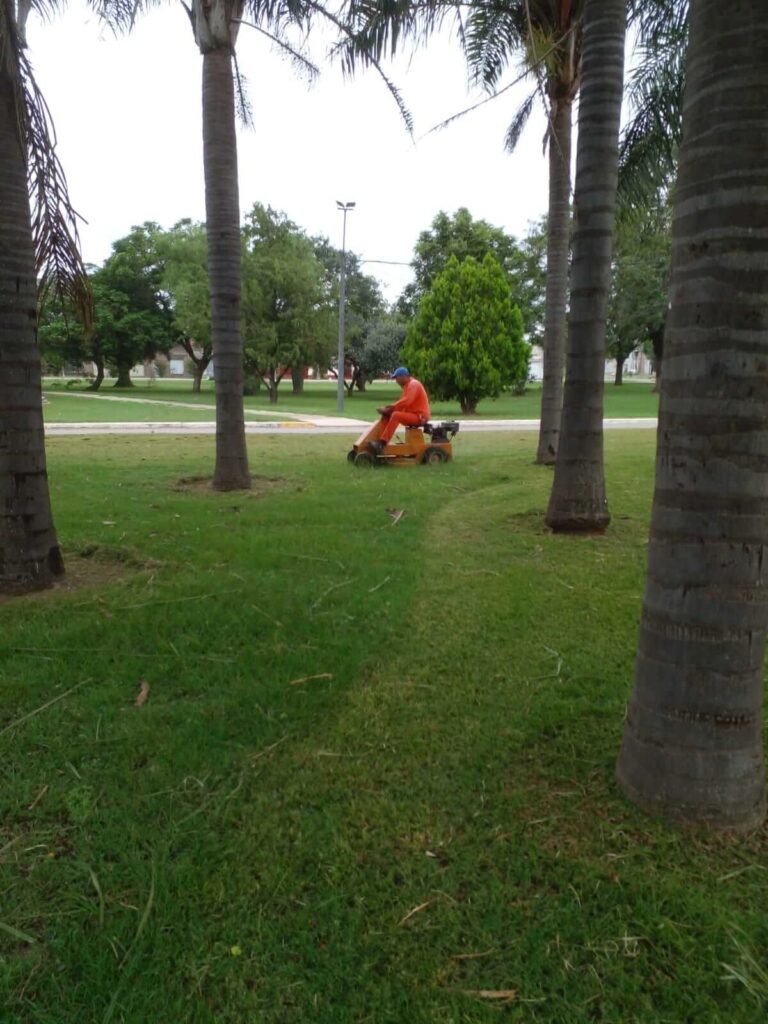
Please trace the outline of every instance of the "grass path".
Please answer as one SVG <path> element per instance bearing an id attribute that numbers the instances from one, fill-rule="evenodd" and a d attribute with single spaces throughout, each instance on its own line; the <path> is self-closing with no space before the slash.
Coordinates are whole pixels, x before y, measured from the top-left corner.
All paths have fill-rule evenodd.
<path id="1" fill-rule="evenodd" d="M 211 418 L 215 418 L 216 406 L 212 404 L 195 403 L 180 401 L 173 399 L 157 399 L 99 394 L 88 394 L 82 391 L 69 391 L 45 391 L 46 397 L 55 401 L 62 397 L 73 399 L 103 401 L 115 403 L 129 403 L 141 405 L 161 406 L 167 409 L 176 409 L 193 410 L 197 412 L 203 410 L 209 414 Z M 244 415 L 262 418 L 268 415 L 265 411 L 245 408 Z M 302 419 L 302 415 L 280 411 L 281 418 L 298 420 Z"/>

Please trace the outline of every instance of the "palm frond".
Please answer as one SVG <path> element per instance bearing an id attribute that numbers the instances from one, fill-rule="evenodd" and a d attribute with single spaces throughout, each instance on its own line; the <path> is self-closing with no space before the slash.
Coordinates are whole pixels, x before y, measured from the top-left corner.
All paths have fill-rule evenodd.
<path id="1" fill-rule="evenodd" d="M 509 65 L 512 55 L 524 49 L 526 27 L 521 5 L 490 9 L 479 7 L 471 11 L 466 21 L 465 44 L 465 54 L 470 74 L 470 80 L 490 91 L 496 89 L 501 78 Z"/>
<path id="2" fill-rule="evenodd" d="M 523 132 L 532 112 L 535 101 L 538 94 L 538 90 L 534 90 L 521 105 L 517 111 L 509 127 L 505 136 L 505 149 L 508 153 L 512 153 L 515 149 Z"/>
<path id="3" fill-rule="evenodd" d="M 41 304 L 52 290 L 63 305 L 72 304 L 88 329 L 93 320 L 93 302 L 86 272 L 80 253 L 77 225 L 79 217 L 70 202 L 64 172 L 57 155 L 55 132 L 48 107 L 36 83 L 31 65 L 21 47 L 19 39 L 14 30 L 13 37 L 5 37 L 15 54 L 17 71 L 17 89 L 20 127 L 27 154 L 28 186 L 32 204 L 32 227 Z"/>
<path id="4" fill-rule="evenodd" d="M 241 72 L 237 59 L 236 54 L 233 54 L 233 72 L 235 91 L 236 113 L 240 122 L 245 128 L 252 129 L 254 128 L 253 110 L 247 92 L 247 81 Z"/>
<path id="5" fill-rule="evenodd" d="M 116 34 L 131 31 L 140 15 L 160 5 L 160 0 L 89 0 L 89 4 L 101 22 L 109 28 Z"/>
<path id="6" fill-rule="evenodd" d="M 688 29 L 686 0 L 652 0 L 646 14 L 648 19 L 638 18 L 639 59 L 627 85 L 627 95 L 632 117 L 623 131 L 620 146 L 619 185 L 618 200 L 621 207 L 646 203 L 674 177 L 677 151 L 681 136 L 684 81 L 684 58 L 687 47 Z M 657 8 L 663 7 L 668 20 L 659 18 Z"/>
<path id="7" fill-rule="evenodd" d="M 338 29 L 340 38 L 331 48 L 330 56 L 340 60 L 343 73 L 347 77 L 352 76 L 359 65 L 373 68 L 382 80 L 393 98 L 408 132 L 413 136 L 413 118 L 398 89 L 382 67 L 382 60 L 387 54 L 387 44 L 383 40 L 390 38 L 389 32 L 394 31 L 391 54 L 394 55 L 402 26 L 393 27 L 385 22 L 387 4 L 364 4 L 353 0 L 343 18 L 328 11 L 323 5 L 312 0 L 304 1 Z M 405 8 L 409 6 L 401 0 L 389 0 L 390 7 Z M 367 26 L 360 20 L 366 16 L 371 16 L 373 20 Z M 428 0 L 428 5 L 432 6 L 434 0 Z M 454 5 L 440 4 L 441 8 Z M 367 35 L 373 27 L 373 36 Z M 380 38 L 377 34 L 381 29 L 383 33 Z M 365 6 L 370 8 L 366 15 Z"/>
<path id="8" fill-rule="evenodd" d="M 285 37 L 284 32 L 286 26 L 280 23 L 274 23 L 270 30 L 252 22 L 241 20 L 239 23 L 253 29 L 264 36 L 281 51 L 290 58 L 294 68 L 297 72 L 306 76 L 312 82 L 318 77 L 320 72 L 318 66 L 303 52 L 296 47 Z"/>
<path id="9" fill-rule="evenodd" d="M 347 72 L 352 73 L 359 64 L 364 66 L 397 56 L 405 39 L 414 47 L 423 46 L 449 20 L 454 20 L 461 30 L 460 9 L 462 5 L 454 0 L 420 0 L 416 3 L 406 0 L 347 0 L 339 20 L 344 26 L 343 37 L 334 49 L 334 55 L 340 58 Z"/>
<path id="10" fill-rule="evenodd" d="M 461 118 L 487 104 L 494 101 L 507 92 L 525 78 L 529 76 L 530 72 L 526 70 L 501 89 L 489 95 L 447 118 L 431 128 L 425 133 L 423 137 L 442 130 Z"/>
<path id="11" fill-rule="evenodd" d="M 688 22 L 689 8 L 689 0 L 630 0 L 628 24 L 637 29 L 639 36 L 651 47 L 670 34 L 678 34 L 684 30 Z"/>

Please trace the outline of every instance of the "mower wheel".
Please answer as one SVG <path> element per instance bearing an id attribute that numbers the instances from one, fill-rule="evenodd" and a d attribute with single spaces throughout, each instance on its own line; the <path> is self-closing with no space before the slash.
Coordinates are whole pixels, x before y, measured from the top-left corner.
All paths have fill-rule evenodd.
<path id="1" fill-rule="evenodd" d="M 347 461 L 351 463 L 355 462 L 357 451 L 353 448 L 348 452 L 347 457 Z"/>
<path id="2" fill-rule="evenodd" d="M 374 455 L 367 451 L 361 451 L 356 454 L 354 458 L 354 464 L 357 468 L 364 469 L 370 469 L 374 467 L 376 463 Z"/>
<path id="3" fill-rule="evenodd" d="M 422 464 L 427 465 L 436 465 L 444 463 L 448 461 L 448 457 L 447 453 L 443 448 L 435 446 L 426 447 L 422 460 Z"/>

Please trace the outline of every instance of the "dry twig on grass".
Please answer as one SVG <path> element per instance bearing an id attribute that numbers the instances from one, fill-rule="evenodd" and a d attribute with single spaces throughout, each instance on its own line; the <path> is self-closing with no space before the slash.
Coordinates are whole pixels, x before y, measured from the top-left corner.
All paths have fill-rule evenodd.
<path id="1" fill-rule="evenodd" d="M 288 685 L 297 685 L 311 681 L 326 679 L 333 679 L 333 674 L 325 672 L 298 678 L 290 681 L 289 681 Z"/>

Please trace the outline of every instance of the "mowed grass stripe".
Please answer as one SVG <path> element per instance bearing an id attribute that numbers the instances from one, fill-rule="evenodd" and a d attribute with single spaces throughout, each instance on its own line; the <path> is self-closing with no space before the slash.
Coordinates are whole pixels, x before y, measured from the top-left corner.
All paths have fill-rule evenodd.
<path id="1" fill-rule="evenodd" d="M 534 436 L 488 435 L 459 438 L 456 461 L 446 468 L 360 473 L 347 466 L 336 438 L 261 438 L 250 445 L 257 486 L 252 495 L 218 495 L 175 485 L 210 469 L 210 442 L 194 440 L 57 441 L 51 448 L 51 472 L 61 536 L 69 552 L 99 544 L 93 556 L 132 570 L 107 586 L 0 606 L 4 708 L 10 721 L 88 676 L 93 682 L 3 737 L 3 921 L 35 942 L 1 934 L 3 1003 L 12 1022 L 104 1020 L 171 1022 L 460 1022 L 705 1021 L 754 1022 L 761 979 L 750 961 L 765 945 L 764 835 L 740 840 L 669 831 L 634 811 L 615 791 L 613 768 L 631 676 L 644 567 L 654 439 L 630 432 L 607 437 L 608 486 L 614 521 L 605 538 L 554 538 L 542 524 L 551 471 L 533 466 Z M 141 678 L 152 686 L 146 706 L 134 707 Z M 745 979 L 728 982 L 726 963 Z M 393 527 L 388 509 L 406 510 Z"/>

